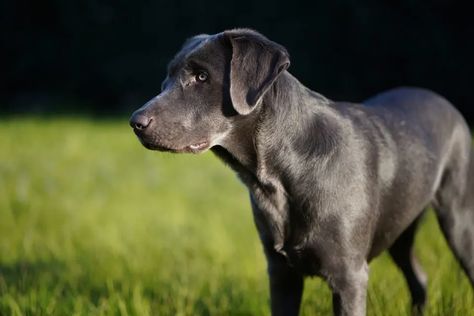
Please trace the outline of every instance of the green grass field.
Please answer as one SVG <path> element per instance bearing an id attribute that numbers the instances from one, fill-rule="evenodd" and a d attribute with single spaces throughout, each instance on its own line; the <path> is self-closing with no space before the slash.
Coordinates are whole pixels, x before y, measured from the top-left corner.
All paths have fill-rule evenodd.
<path id="1" fill-rule="evenodd" d="M 166 154 L 148 151 L 140 145 L 124 120 L 93 120 L 77 118 L 36 119 L 32 118 L 0 119 L 0 315 L 269 315 L 267 281 L 264 258 L 252 218 L 246 190 L 233 173 L 210 153 L 195 156 Z M 429 277 L 429 302 L 426 315 L 474 315 L 474 295 L 467 279 L 449 251 L 437 225 L 434 214 L 428 213 L 417 236 L 416 252 Z M 409 315 L 408 291 L 401 274 L 385 253 L 372 263 L 368 303 L 368 315 Z M 331 315 L 331 297 L 327 286 L 318 278 L 306 280 L 302 315 Z"/>

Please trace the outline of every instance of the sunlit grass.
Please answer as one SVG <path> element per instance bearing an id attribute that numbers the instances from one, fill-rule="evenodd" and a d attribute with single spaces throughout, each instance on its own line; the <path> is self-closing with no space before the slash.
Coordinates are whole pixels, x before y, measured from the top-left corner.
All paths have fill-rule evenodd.
<path id="1" fill-rule="evenodd" d="M 28 118 L 0 120 L 0 315 L 269 315 L 267 281 L 264 258 L 252 218 L 246 190 L 231 171 L 209 153 L 197 156 L 163 154 L 145 150 L 130 131 L 125 120 L 93 120 L 74 118 L 41 119 Z M 428 315 L 469 315 L 474 309 L 474 296 L 468 281 L 449 251 L 433 216 L 430 212 L 424 221 L 417 238 L 416 249 L 422 264 L 430 277 Z M 386 254 L 372 263 L 368 307 L 369 315 L 407 315 L 409 310 L 408 292 L 401 275 Z M 307 279 L 302 315 L 329 315 L 331 310 L 331 297 L 327 287 L 320 279 Z"/>

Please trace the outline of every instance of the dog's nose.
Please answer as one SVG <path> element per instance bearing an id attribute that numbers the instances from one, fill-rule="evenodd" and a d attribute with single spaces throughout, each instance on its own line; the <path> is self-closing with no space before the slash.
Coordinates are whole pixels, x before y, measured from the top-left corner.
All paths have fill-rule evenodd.
<path id="1" fill-rule="evenodd" d="M 152 120 L 152 118 L 141 114 L 136 113 L 131 116 L 129 123 L 131 127 L 137 130 L 143 130 L 147 128 Z"/>

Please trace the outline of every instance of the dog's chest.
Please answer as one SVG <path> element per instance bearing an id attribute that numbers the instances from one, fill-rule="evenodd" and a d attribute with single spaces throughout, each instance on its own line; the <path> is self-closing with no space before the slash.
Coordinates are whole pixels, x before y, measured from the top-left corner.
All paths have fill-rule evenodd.
<path id="1" fill-rule="evenodd" d="M 251 191 L 251 199 L 254 218 L 256 226 L 263 244 L 267 251 L 273 252 L 274 251 L 285 258 L 289 265 L 293 266 L 305 274 L 312 275 L 318 274 L 319 266 L 319 254 L 310 240 L 310 236 L 314 236 L 314 231 L 310 231 L 300 220 L 296 220 L 290 216 L 291 210 L 291 205 L 285 201 L 284 204 L 281 200 L 269 199 L 267 195 L 262 195 L 262 191 Z"/>
<path id="2" fill-rule="evenodd" d="M 315 210 L 305 208 L 305 205 L 290 203 L 288 198 L 277 200 L 269 199 L 267 194 L 264 194 L 260 191 L 252 191 L 251 189 L 250 193 L 254 218 L 260 237 L 267 253 L 275 252 L 284 258 L 288 265 L 293 267 L 304 275 L 317 276 L 322 276 L 321 271 L 335 264 L 331 260 L 335 257 L 331 254 L 341 247 L 338 241 L 340 223 L 338 218 L 319 218 L 325 225 L 314 225 L 314 218 L 309 217 Z M 281 201 L 277 204 L 275 201 Z"/>

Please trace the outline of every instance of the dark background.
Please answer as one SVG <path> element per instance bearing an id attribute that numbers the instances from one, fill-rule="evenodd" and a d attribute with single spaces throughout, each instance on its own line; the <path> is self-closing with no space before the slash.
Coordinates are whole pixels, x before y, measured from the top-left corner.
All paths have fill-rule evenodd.
<path id="1" fill-rule="evenodd" d="M 384 89 L 402 85 L 411 85 L 429 88 L 445 96 L 459 108 L 470 122 L 474 124 L 473 94 L 474 18 L 466 2 L 451 0 L 419 1 L 402 0 L 398 1 L 352 0 L 309 2 L 305 4 L 297 1 L 127 1 L 58 0 L 54 1 L 17 0 L 0 2 L 1 61 L 0 78 L 0 113 L 85 113 L 101 115 L 127 114 L 158 93 L 167 63 L 186 38 L 199 33 L 216 33 L 231 27 L 252 27 L 288 48 L 292 62 L 290 71 L 306 85 L 332 99 L 339 100 L 360 101 Z"/>

